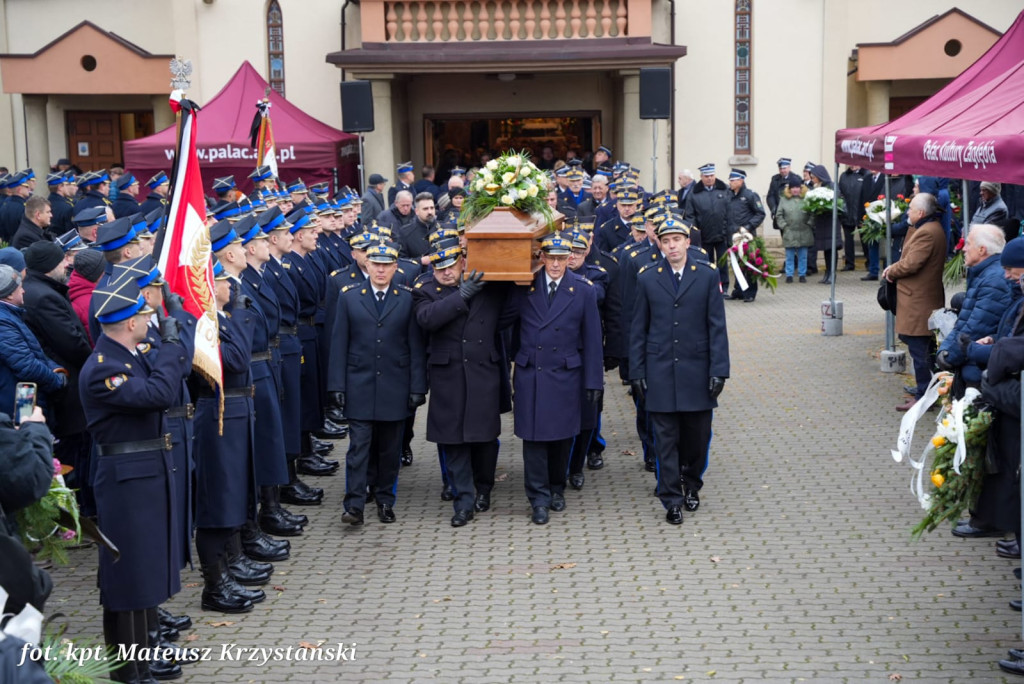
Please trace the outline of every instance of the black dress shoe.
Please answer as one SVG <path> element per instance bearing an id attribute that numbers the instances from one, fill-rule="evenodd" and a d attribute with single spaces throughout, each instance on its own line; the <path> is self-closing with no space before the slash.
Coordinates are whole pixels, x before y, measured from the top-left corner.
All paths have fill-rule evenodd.
<path id="1" fill-rule="evenodd" d="M 336 407 L 329 407 L 325 412 L 326 418 L 335 424 L 341 426 L 345 418 L 342 412 Z"/>
<path id="2" fill-rule="evenodd" d="M 321 439 L 339 439 L 348 432 L 343 431 L 341 427 L 328 420 L 320 427 L 320 429 L 314 432 L 315 437 Z"/>
<path id="3" fill-rule="evenodd" d="M 155 679 L 161 681 L 171 681 L 181 678 L 183 674 L 181 667 L 177 664 L 170 661 L 158 659 L 150 661 L 149 666 L 150 675 Z"/>
<path id="4" fill-rule="evenodd" d="M 445 484 L 440 497 L 442 501 L 450 501 L 454 500 L 454 492 L 449 484 Z"/>
<path id="5" fill-rule="evenodd" d="M 1004 536 L 1004 532 L 990 527 L 975 527 L 969 521 L 957 524 L 952 530 L 952 535 L 963 538 L 996 537 L 1000 537 Z"/>
<path id="6" fill-rule="evenodd" d="M 806 276 L 799 276 L 799 279 L 798 279 L 800 283 L 807 283 Z"/>
<path id="7" fill-rule="evenodd" d="M 1022 612 L 1022 601 L 1019 599 L 1009 601 L 1009 605 L 1011 609 L 1017 612 Z"/>
<path id="8" fill-rule="evenodd" d="M 815 266 L 809 266 L 806 271 L 807 275 L 816 275 L 818 272 L 818 268 Z"/>
<path id="9" fill-rule="evenodd" d="M 258 520 L 260 528 L 268 534 L 279 536 L 292 537 L 302 535 L 303 531 L 301 526 L 288 522 L 284 517 L 280 508 L 267 510 L 264 506 L 260 512 Z"/>
<path id="10" fill-rule="evenodd" d="M 280 498 L 282 502 L 292 505 L 307 506 L 318 505 L 322 503 L 323 495 L 323 489 L 310 487 L 298 480 L 294 483 L 280 486 Z"/>
<path id="11" fill-rule="evenodd" d="M 309 457 L 315 460 L 321 464 L 336 469 L 340 467 L 340 461 L 333 459 L 326 458 L 326 452 L 314 451 Z"/>
<path id="12" fill-rule="evenodd" d="M 691 489 L 686 491 L 684 497 L 684 506 L 688 512 L 695 512 L 700 506 L 700 501 L 698 493 L 696 490 Z"/>
<path id="13" fill-rule="evenodd" d="M 191 618 L 187 615 L 175 616 L 164 608 L 158 607 L 157 610 L 159 620 L 162 625 L 174 628 L 181 631 L 191 628 L 192 624 Z"/>
<path id="14" fill-rule="evenodd" d="M 232 592 L 228 574 L 222 557 L 216 566 L 201 565 L 201 571 L 203 576 L 204 586 L 201 597 L 201 609 L 233 614 L 249 612 L 253 609 L 253 602 Z"/>
<path id="15" fill-rule="evenodd" d="M 675 525 L 682 524 L 683 520 L 682 509 L 678 506 L 674 506 L 669 508 L 666 514 L 666 521 Z"/>
<path id="16" fill-rule="evenodd" d="M 404 467 L 412 465 L 414 456 L 411 448 L 403 448 L 401 459 L 401 465 Z"/>
<path id="17" fill-rule="evenodd" d="M 474 510 L 477 512 L 485 512 L 489 510 L 490 506 L 490 494 L 477 494 L 474 504 Z"/>
<path id="18" fill-rule="evenodd" d="M 1015 540 L 1011 545 L 1003 546 L 997 546 L 996 552 L 999 557 L 1011 559 L 1021 559 L 1020 547 Z"/>
<path id="19" fill-rule="evenodd" d="M 310 447 L 313 452 L 318 454 L 325 455 L 334 450 L 335 446 L 333 442 L 319 439 L 315 437 L 310 437 Z"/>
<path id="20" fill-rule="evenodd" d="M 266 595 L 264 591 L 260 589 L 247 589 L 240 584 L 228 573 L 225 580 L 228 588 L 234 595 L 247 599 L 253 604 L 260 603 L 266 600 Z"/>
<path id="21" fill-rule="evenodd" d="M 241 529 L 241 539 L 242 549 L 245 555 L 258 561 L 275 562 L 286 560 L 290 557 L 290 543 L 286 540 L 276 540 L 262 532 L 258 527 L 247 524 Z"/>
<path id="22" fill-rule="evenodd" d="M 590 452 L 587 457 L 587 468 L 591 470 L 599 470 L 603 468 L 605 464 L 601 453 L 595 452 Z"/>
<path id="23" fill-rule="evenodd" d="M 336 467 L 330 467 L 312 455 L 307 455 L 298 457 L 296 464 L 297 473 L 315 476 L 323 476 L 332 475 L 339 469 Z"/>
<path id="24" fill-rule="evenodd" d="M 820 281 L 819 279 L 819 284 L 830 284 L 832 283 L 832 279 L 829 273 L 826 272 L 826 273 Z"/>
<path id="25" fill-rule="evenodd" d="M 655 472 L 656 468 L 654 460 L 649 460 L 644 462 L 644 469 L 648 472 Z"/>
<path id="26" fill-rule="evenodd" d="M 375 487 L 368 486 L 366 494 L 366 502 L 371 503 L 376 503 L 376 491 Z"/>
<path id="27" fill-rule="evenodd" d="M 245 557 L 243 553 L 228 562 L 228 572 L 237 583 L 246 586 L 259 586 L 264 585 L 269 582 L 270 577 L 270 573 L 265 571 L 260 571 L 250 566 L 243 561 Z"/>
<path id="28" fill-rule="evenodd" d="M 378 517 L 381 523 L 394 523 L 396 519 L 392 506 L 385 504 L 378 504 L 377 508 L 378 510 Z"/>
<path id="29" fill-rule="evenodd" d="M 583 487 L 585 480 L 584 474 L 582 473 L 574 473 L 570 474 L 569 481 L 570 486 L 575 490 L 579 490 Z"/>
<path id="30" fill-rule="evenodd" d="M 539 525 L 547 524 L 549 520 L 548 507 L 536 506 L 533 510 L 531 518 L 532 522 Z"/>
<path id="31" fill-rule="evenodd" d="M 1008 654 L 1011 660 L 1024 660 L 1024 649 L 1009 649 Z"/>
<path id="32" fill-rule="evenodd" d="M 566 504 L 563 493 L 553 492 L 551 498 L 550 511 L 561 512 L 566 509 Z"/>
<path id="33" fill-rule="evenodd" d="M 997 662 L 1001 670 L 1008 673 L 1024 676 L 1024 661 L 1016 660 L 1001 660 Z"/>
<path id="34" fill-rule="evenodd" d="M 856 266 L 847 264 L 841 269 L 840 270 L 845 272 L 848 271 L 854 271 Z"/>
<path id="35" fill-rule="evenodd" d="M 752 297 L 744 297 L 743 300 L 744 303 L 751 303 L 755 301 L 756 300 Z"/>
<path id="36" fill-rule="evenodd" d="M 464 526 L 473 519 L 474 515 L 473 511 L 469 510 L 462 510 L 455 513 L 451 519 L 451 527 L 459 527 Z"/>
<path id="37" fill-rule="evenodd" d="M 226 556 L 226 560 L 230 572 L 237 577 L 237 573 L 233 572 L 232 568 L 245 569 L 245 571 L 257 574 L 265 574 L 269 576 L 274 573 L 276 567 L 271 563 L 254 560 L 238 550 L 236 554 L 231 554 L 230 546 Z"/>
<path id="38" fill-rule="evenodd" d="M 281 510 L 283 517 L 288 521 L 298 526 L 305 527 L 310 522 L 307 516 L 303 514 L 294 514 L 282 507 Z"/>
<path id="39" fill-rule="evenodd" d="M 346 510 L 342 516 L 342 522 L 356 526 L 363 525 L 364 521 L 364 515 L 362 510 L 356 509 L 350 510 L 352 511 Z"/>
<path id="40" fill-rule="evenodd" d="M 878 276 L 876 275 L 870 275 L 870 274 L 864 276 L 860 278 L 860 280 L 865 281 L 878 281 Z"/>
<path id="41" fill-rule="evenodd" d="M 161 639 L 165 640 L 169 642 L 174 642 L 178 640 L 180 636 L 180 632 L 177 629 L 160 624 L 159 627 Z"/>
<path id="42" fill-rule="evenodd" d="M 997 549 L 1002 548 L 1008 550 L 1014 549 L 1017 545 L 1016 539 L 998 539 L 995 544 Z"/>

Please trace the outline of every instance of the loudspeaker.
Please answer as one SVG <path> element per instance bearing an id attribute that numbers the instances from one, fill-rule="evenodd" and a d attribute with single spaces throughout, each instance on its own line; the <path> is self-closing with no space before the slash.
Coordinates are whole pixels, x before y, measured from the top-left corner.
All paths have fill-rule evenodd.
<path id="1" fill-rule="evenodd" d="M 340 83 L 340 88 L 343 123 L 342 130 L 349 133 L 374 131 L 374 117 L 371 84 L 368 80 L 360 81 L 345 81 Z"/>
<path id="2" fill-rule="evenodd" d="M 640 73 L 640 91 L 639 96 L 640 119 L 667 119 L 671 117 L 672 110 L 671 95 L 672 97 L 671 68 L 641 68 Z"/>

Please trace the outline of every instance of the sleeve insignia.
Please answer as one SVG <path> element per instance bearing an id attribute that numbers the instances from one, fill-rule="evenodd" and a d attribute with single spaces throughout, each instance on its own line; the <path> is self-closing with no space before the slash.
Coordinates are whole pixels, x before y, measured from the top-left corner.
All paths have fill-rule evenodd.
<path id="1" fill-rule="evenodd" d="M 357 287 L 357 284 L 351 284 L 342 288 L 341 292 L 344 293 L 348 291 Z"/>
<path id="2" fill-rule="evenodd" d="M 142 354 L 147 354 L 151 351 L 151 347 L 150 343 L 145 342 L 141 342 L 136 345 L 137 351 Z"/>
<path id="3" fill-rule="evenodd" d="M 422 288 L 423 283 L 421 282 L 417 282 L 414 287 L 416 288 L 414 289 L 418 289 Z"/>
<path id="4" fill-rule="evenodd" d="M 99 363 L 103 363 L 104 361 L 103 355 L 102 354 L 98 354 L 97 357 L 97 362 Z"/>
<path id="5" fill-rule="evenodd" d="M 289 262 L 285 262 L 282 264 L 285 269 L 289 269 L 291 268 L 291 264 Z"/>
<path id="6" fill-rule="evenodd" d="M 107 378 L 104 382 L 108 390 L 113 391 L 122 385 L 127 381 L 127 375 L 122 373 Z"/>
<path id="7" fill-rule="evenodd" d="M 340 270 L 342 269 L 338 269 L 331 272 L 330 276 L 333 277 L 342 271 Z"/>

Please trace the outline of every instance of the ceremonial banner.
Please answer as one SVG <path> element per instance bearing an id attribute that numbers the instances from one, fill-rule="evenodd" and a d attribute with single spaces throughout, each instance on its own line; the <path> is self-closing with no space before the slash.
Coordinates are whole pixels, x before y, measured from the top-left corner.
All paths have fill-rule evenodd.
<path id="1" fill-rule="evenodd" d="M 171 291 L 183 296 L 183 308 L 197 318 L 193 365 L 215 388 L 222 385 L 222 369 L 219 345 L 218 319 L 213 296 L 213 276 L 211 267 L 211 244 L 205 222 L 206 208 L 196 149 L 198 106 L 184 98 L 181 91 L 173 91 L 170 103 L 173 110 L 181 115 L 180 132 L 171 179 L 171 197 L 167 220 L 161 240 L 158 264 Z"/>
<path id="2" fill-rule="evenodd" d="M 258 165 L 266 165 L 270 167 L 274 176 L 279 177 L 274 139 L 269 111 L 271 103 L 265 98 L 256 104 L 257 110 L 251 129 L 252 145 L 256 150 Z"/>

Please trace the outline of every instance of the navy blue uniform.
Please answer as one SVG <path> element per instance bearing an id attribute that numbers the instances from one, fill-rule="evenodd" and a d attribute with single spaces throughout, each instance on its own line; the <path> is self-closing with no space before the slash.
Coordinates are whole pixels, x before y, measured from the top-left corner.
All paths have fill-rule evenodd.
<path id="1" fill-rule="evenodd" d="M 112 207 L 115 218 L 128 217 L 141 211 L 140 205 L 134 197 L 126 193 L 119 193 L 113 201 Z"/>
<path id="2" fill-rule="evenodd" d="M 621 244 L 627 242 L 631 239 L 631 227 L 619 216 L 617 215 L 595 229 L 594 241 L 597 248 L 601 251 L 611 252 L 616 247 Z"/>
<path id="3" fill-rule="evenodd" d="M 400 459 L 401 439 L 405 421 L 410 412 L 409 399 L 411 394 L 427 394 L 425 352 L 421 330 L 414 319 L 412 290 L 392 283 L 379 308 L 370 282 L 346 287 L 338 298 L 330 357 L 328 387 L 329 391 L 346 393 L 345 415 L 350 425 L 349 447 L 346 457 L 346 492 L 344 504 L 346 510 L 363 510 L 365 500 L 367 467 L 372 457 L 376 462 L 377 504 L 394 505 Z M 377 454 L 371 454 L 371 443 L 375 439 Z"/>
<path id="4" fill-rule="evenodd" d="M 74 210 L 74 203 L 71 199 L 58 194 L 51 192 L 48 197 L 51 206 L 52 218 L 51 216 L 50 231 L 57 235 L 62 235 L 73 228 L 72 222 L 72 218 Z"/>
<path id="5" fill-rule="evenodd" d="M 264 280 L 273 288 L 280 307 L 279 348 L 281 360 L 281 410 L 286 454 L 293 458 L 301 454 L 301 372 L 302 346 L 298 336 L 298 323 L 299 299 L 295 285 L 288 273 L 290 266 L 271 257 L 264 270 Z"/>
<path id="6" fill-rule="evenodd" d="M 678 284 L 666 259 L 644 268 L 637 278 L 637 293 L 630 336 L 629 379 L 647 379 L 646 408 L 651 420 L 658 471 L 658 494 L 666 508 L 683 505 L 683 489 L 697 491 L 701 488 L 711 434 L 711 415 L 718 402 L 708 392 L 710 377 L 729 377 L 729 357 L 725 313 L 716 270 L 707 263 L 696 263 L 688 257 Z"/>
<path id="7" fill-rule="evenodd" d="M 243 391 L 253 385 L 250 367 L 251 347 L 256 319 L 247 311 L 234 311 L 229 314 L 218 313 L 220 348 L 223 371 L 224 404 L 222 418 L 222 432 L 219 431 L 219 401 L 212 390 L 201 392 L 196 402 L 195 434 L 196 478 L 196 527 L 201 528 L 237 528 L 245 524 L 254 480 L 252 463 L 254 410 L 252 393 Z"/>
<path id="8" fill-rule="evenodd" d="M 76 214 L 85 209 L 97 207 L 112 207 L 112 202 L 105 196 L 95 190 L 91 190 L 78 197 L 75 203 L 73 213 Z"/>
<path id="9" fill-rule="evenodd" d="M 138 211 L 146 215 L 159 208 L 167 207 L 168 200 L 159 194 L 151 192 L 144 201 L 140 203 L 140 207 Z"/>
<path id="10" fill-rule="evenodd" d="M 322 425 L 322 409 L 320 401 L 320 363 L 316 319 L 323 290 L 320 286 L 315 267 L 311 263 L 312 259 L 310 255 L 303 257 L 293 251 L 284 257 L 284 264 L 297 292 L 299 305 L 297 316 L 298 335 L 302 349 L 301 372 L 301 404 L 300 427 L 303 432 L 312 432 L 320 429 Z"/>
<path id="11" fill-rule="evenodd" d="M 514 416 L 515 434 L 524 440 L 524 458 L 526 493 L 533 507 L 550 507 L 552 493 L 560 493 L 564 490 L 571 441 L 580 431 L 584 390 L 602 390 L 603 383 L 601 327 L 595 287 L 588 281 L 570 272 L 565 273 L 550 304 L 545 272 L 541 269 L 530 288 L 517 288 L 512 297 L 512 307 L 519 316 L 519 343 L 515 358 L 514 387 Z M 557 443 L 557 448 L 550 449 L 537 443 Z"/>
<path id="12" fill-rule="evenodd" d="M 116 563 L 108 550 L 100 546 L 99 581 L 102 603 L 107 610 L 129 611 L 153 608 L 168 599 L 180 589 L 179 569 L 183 562 L 178 541 L 175 482 L 170 449 L 158 447 L 119 455 L 104 455 L 104 446 L 160 439 L 169 434 L 164 411 L 177 402 L 181 384 L 191 364 L 184 347 L 179 344 L 164 344 L 150 369 L 131 351 L 104 335 L 98 339 L 94 351 L 81 370 L 79 389 L 90 433 L 100 450 L 96 465 L 94 488 L 100 527 L 119 549 L 122 556 Z"/>
<path id="13" fill-rule="evenodd" d="M 5 242 L 10 243 L 18 230 L 24 216 L 26 198 L 14 195 L 6 197 L 7 199 L 0 207 L 0 238 Z"/>

